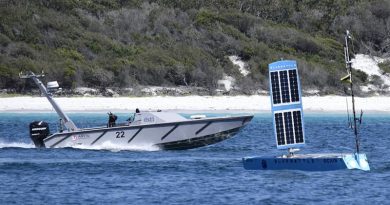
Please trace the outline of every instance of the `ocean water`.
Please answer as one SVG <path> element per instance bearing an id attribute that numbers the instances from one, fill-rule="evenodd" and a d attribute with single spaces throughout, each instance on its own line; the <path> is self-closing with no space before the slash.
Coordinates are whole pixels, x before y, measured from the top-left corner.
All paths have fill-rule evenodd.
<path id="1" fill-rule="evenodd" d="M 361 132 L 362 150 L 367 154 L 372 171 L 344 170 L 326 172 L 280 171 L 248 171 L 243 169 L 241 157 L 249 156 L 285 154 L 284 150 L 276 150 L 272 129 L 271 114 L 257 114 L 250 124 L 233 138 L 211 146 L 191 150 L 177 151 L 161 151 L 149 148 L 101 147 L 78 149 L 74 148 L 52 149 L 35 149 L 28 136 L 28 124 L 35 120 L 44 120 L 50 123 L 52 131 L 56 129 L 57 116 L 53 113 L 0 113 L 0 204 L 370 204 L 390 204 L 390 173 L 389 140 L 390 115 L 376 114 L 369 114 L 364 117 Z M 347 126 L 345 114 L 321 114 L 309 113 L 304 116 L 307 146 L 300 152 L 305 153 L 336 152 L 352 152 L 354 147 L 352 132 Z M 69 115 L 79 127 L 99 126 L 106 123 L 106 113 L 74 113 Z M 120 113 L 118 121 L 125 120 L 128 114 Z"/>

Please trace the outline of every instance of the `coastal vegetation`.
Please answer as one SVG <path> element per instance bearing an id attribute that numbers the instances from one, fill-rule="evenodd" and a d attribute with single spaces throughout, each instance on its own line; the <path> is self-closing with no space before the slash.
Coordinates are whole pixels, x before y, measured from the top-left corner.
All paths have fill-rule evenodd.
<path id="1" fill-rule="evenodd" d="M 43 70 L 47 75 L 46 79 L 57 80 L 64 89 L 73 89 L 77 87 L 104 88 L 136 88 L 141 86 L 194 87 L 204 89 L 211 95 L 217 87 L 217 82 L 225 75 L 233 76 L 236 80 L 237 93 L 252 94 L 261 89 L 268 90 L 268 63 L 281 59 L 294 59 L 298 61 L 304 89 L 318 89 L 323 94 L 339 94 L 343 92 L 339 79 L 344 75 L 343 54 L 343 34 L 348 28 L 354 36 L 353 51 L 378 56 L 390 54 L 390 0 L 326 0 L 322 1 L 308 0 L 165 0 L 37 0 L 33 1 L 15 0 L 1 0 L 0 5 L 0 89 L 7 89 L 17 93 L 27 92 L 31 84 L 18 79 L 18 72 L 29 70 L 39 73 Z M 235 54 L 248 63 L 250 74 L 244 77 L 227 57 Z M 363 85 L 369 81 L 364 72 L 357 75 L 356 81 Z M 383 63 L 381 66 L 386 73 L 390 71 L 389 64 Z"/>

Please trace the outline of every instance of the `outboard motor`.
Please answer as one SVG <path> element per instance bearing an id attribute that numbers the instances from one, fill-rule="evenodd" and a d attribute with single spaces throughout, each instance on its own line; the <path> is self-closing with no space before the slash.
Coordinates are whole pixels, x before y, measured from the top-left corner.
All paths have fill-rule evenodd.
<path id="1" fill-rule="evenodd" d="M 30 122 L 29 128 L 30 126 L 30 136 L 32 140 L 37 148 L 45 148 L 45 144 L 43 143 L 43 139 L 50 135 L 50 132 L 48 123 L 43 121 L 35 121 L 31 123 Z"/>

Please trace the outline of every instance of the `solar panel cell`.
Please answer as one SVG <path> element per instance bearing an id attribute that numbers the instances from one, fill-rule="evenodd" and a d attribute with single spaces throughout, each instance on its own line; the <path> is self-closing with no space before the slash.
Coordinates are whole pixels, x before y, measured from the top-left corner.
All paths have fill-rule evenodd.
<path id="1" fill-rule="evenodd" d="M 285 103 L 289 103 L 290 101 L 290 96 L 289 87 L 287 71 L 281 71 L 279 72 L 280 76 L 281 89 L 282 95 L 282 102 Z"/>
<path id="2" fill-rule="evenodd" d="M 272 90 L 272 94 L 273 104 L 279 104 L 281 103 L 280 94 L 279 77 L 279 76 L 278 72 L 271 72 L 271 80 Z"/>
<path id="3" fill-rule="evenodd" d="M 292 121 L 292 116 L 291 112 L 284 112 L 284 118 L 286 138 L 286 144 L 293 144 L 295 142 L 294 139 L 294 133 Z"/>
<path id="4" fill-rule="evenodd" d="M 283 121 L 283 117 L 282 113 L 275 113 L 274 118 L 275 116 L 275 126 L 277 138 L 277 144 L 280 145 L 284 145 L 285 143 L 284 130 Z"/>
<path id="5" fill-rule="evenodd" d="M 295 70 L 290 70 L 288 71 L 289 73 L 290 91 L 291 95 L 291 102 L 298 102 L 299 100 L 299 92 L 298 88 L 297 71 Z"/>
<path id="6" fill-rule="evenodd" d="M 296 143 L 302 143 L 304 142 L 303 137 L 302 122 L 301 115 L 301 111 L 294 111 L 293 113 L 294 125 L 295 137 Z"/>

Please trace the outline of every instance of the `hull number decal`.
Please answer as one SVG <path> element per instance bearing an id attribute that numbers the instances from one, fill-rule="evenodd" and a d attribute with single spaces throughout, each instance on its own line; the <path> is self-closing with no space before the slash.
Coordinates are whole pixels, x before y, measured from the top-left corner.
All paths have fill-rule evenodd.
<path id="1" fill-rule="evenodd" d="M 124 138 L 125 137 L 124 132 L 125 131 L 117 131 L 116 134 L 116 138 Z"/>
<path id="2" fill-rule="evenodd" d="M 153 123 L 155 121 L 154 117 L 150 116 L 152 117 L 147 117 L 143 118 L 143 121 L 147 123 Z"/>
<path id="3" fill-rule="evenodd" d="M 73 141 L 83 139 L 87 139 L 91 137 L 87 134 L 80 134 L 78 135 L 73 135 L 72 138 Z"/>

